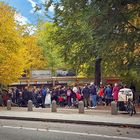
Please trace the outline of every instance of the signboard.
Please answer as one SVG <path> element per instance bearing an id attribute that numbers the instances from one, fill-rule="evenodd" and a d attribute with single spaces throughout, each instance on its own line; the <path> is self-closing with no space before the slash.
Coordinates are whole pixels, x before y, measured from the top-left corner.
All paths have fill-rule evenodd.
<path id="1" fill-rule="evenodd" d="M 67 76 L 68 75 L 68 71 L 66 70 L 56 70 L 56 75 L 59 76 Z"/>
<path id="2" fill-rule="evenodd" d="M 52 74 L 51 70 L 32 70 L 31 75 L 32 78 L 39 77 L 37 78 L 47 77 L 51 77 L 52 75 Z"/>
<path id="3" fill-rule="evenodd" d="M 65 70 L 59 69 L 61 70 L 56 70 L 56 76 L 61 76 L 59 77 L 63 76 L 61 77 L 66 76 L 76 76 L 76 74 L 74 70 L 72 69 Z"/>

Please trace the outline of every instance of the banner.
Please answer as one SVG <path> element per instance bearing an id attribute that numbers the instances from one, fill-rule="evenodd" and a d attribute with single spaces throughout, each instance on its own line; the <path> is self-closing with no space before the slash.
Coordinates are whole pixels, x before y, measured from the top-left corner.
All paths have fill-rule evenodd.
<path id="1" fill-rule="evenodd" d="M 32 78 L 39 77 L 37 78 L 44 77 L 51 77 L 52 75 L 52 74 L 51 70 L 32 70 L 31 75 Z"/>

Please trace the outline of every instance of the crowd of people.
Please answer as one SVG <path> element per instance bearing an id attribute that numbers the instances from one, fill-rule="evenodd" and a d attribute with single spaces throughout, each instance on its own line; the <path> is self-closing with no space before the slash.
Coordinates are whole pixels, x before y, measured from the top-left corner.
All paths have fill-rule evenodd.
<path id="1" fill-rule="evenodd" d="M 14 105 L 16 105 L 20 107 L 26 107 L 28 103 L 29 100 L 33 100 L 32 101 L 35 107 L 43 107 L 50 106 L 51 103 L 54 99 L 59 107 L 78 107 L 78 102 L 83 100 L 85 108 L 96 108 L 98 104 L 102 104 L 107 106 L 110 105 L 113 100 L 116 101 L 118 100 L 118 93 L 121 87 L 116 83 L 113 85 L 109 84 L 104 86 L 102 85 L 99 87 L 98 87 L 93 83 L 89 83 L 91 84 L 87 84 L 80 86 L 79 87 L 76 83 L 74 86 L 57 86 L 53 88 L 52 89 L 45 86 L 39 87 L 25 87 L 21 89 L 16 88 L 16 87 L 5 90 L 5 89 L 0 92 L 0 103 L 2 106 L 6 106 L 7 100 L 9 100 L 10 99 Z"/>

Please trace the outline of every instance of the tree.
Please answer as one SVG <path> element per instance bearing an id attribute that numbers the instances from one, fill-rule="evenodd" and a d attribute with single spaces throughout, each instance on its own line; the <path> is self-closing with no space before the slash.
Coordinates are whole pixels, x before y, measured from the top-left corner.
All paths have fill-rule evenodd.
<path id="1" fill-rule="evenodd" d="M 46 57 L 47 61 L 47 67 L 45 68 L 51 69 L 53 74 L 54 74 L 56 69 L 61 69 L 61 68 L 63 69 L 67 67 L 66 62 L 65 64 L 62 58 L 60 53 L 61 47 L 55 43 L 55 42 L 52 37 L 52 34 L 55 34 L 57 29 L 55 25 L 51 23 L 47 22 L 45 22 L 41 21 L 39 24 L 37 34 L 38 40 L 38 44 L 41 48 L 43 51 L 43 55 Z"/>
<path id="2" fill-rule="evenodd" d="M 21 27 L 17 23 L 15 20 L 14 16 L 15 14 L 15 10 L 9 6 L 5 4 L 0 2 L 0 48 L 0 84 L 7 85 L 12 83 L 18 81 L 18 80 L 24 72 L 24 70 L 29 69 L 31 66 L 36 67 L 40 67 L 42 56 L 41 54 L 42 52 L 41 48 L 38 48 L 35 41 L 35 37 L 31 36 L 25 36 L 25 35 Z"/>
<path id="3" fill-rule="evenodd" d="M 44 69 L 47 65 L 47 60 L 45 56 L 43 54 L 43 49 L 37 45 L 38 38 L 34 35 L 26 35 L 22 38 L 24 38 L 24 41 L 23 42 L 25 46 L 27 52 L 26 57 L 27 61 L 28 59 L 27 65 L 28 63 L 28 68 L 31 69 Z"/>
<path id="4" fill-rule="evenodd" d="M 63 47 L 61 51 L 62 54 L 65 60 L 66 61 L 73 66 L 73 67 L 77 72 L 79 74 L 83 73 L 84 75 L 88 76 L 94 73 L 93 70 L 94 62 L 96 57 L 97 57 L 94 43 L 93 42 L 92 31 L 85 19 L 85 14 L 83 14 L 82 8 L 82 6 L 80 11 L 80 7 L 76 5 L 74 5 L 75 1 L 61 1 L 60 3 L 56 3 L 56 14 L 54 18 L 54 20 L 58 27 L 57 26 L 58 29 L 55 35 L 54 40 L 56 43 Z M 80 5 L 84 4 L 84 2 L 80 1 L 78 1 L 77 4 Z M 68 9 L 72 8 L 71 9 L 71 10 Z M 86 12 L 88 11 L 86 10 L 85 10 Z M 84 55 L 87 54 L 89 55 Z M 74 12 L 73 10 L 74 8 Z"/>
<path id="5" fill-rule="evenodd" d="M 0 42 L 0 79 L 0 83 L 3 84 L 8 84 L 14 81 L 22 74 L 23 70 L 24 64 L 21 59 L 23 58 L 23 55 L 21 54 L 24 54 L 20 48 L 22 44 L 20 33 L 18 31 L 16 24 L 14 20 L 14 16 L 15 12 L 12 8 L 8 6 L 3 3 L 0 3 L 0 18 L 0 37 L 1 35 Z M 18 60 L 20 61 L 17 61 Z"/>
<path id="6" fill-rule="evenodd" d="M 94 66 L 91 63 L 95 62 L 95 58 L 99 55 L 102 59 L 102 66 L 104 75 L 115 75 L 120 76 L 126 79 L 126 77 L 131 77 L 131 81 L 133 79 L 138 80 L 139 77 L 133 76 L 138 74 L 138 70 L 134 68 L 136 64 L 139 63 L 140 56 L 137 52 L 140 44 L 139 38 L 140 34 L 140 22 L 139 18 L 140 6 L 140 2 L 137 0 L 116 0 L 118 1 L 111 0 L 107 1 L 103 0 L 95 0 L 91 1 L 87 0 L 76 0 L 78 1 L 72 0 L 71 1 L 65 0 L 61 0 L 56 2 L 50 0 L 46 5 L 46 10 L 52 3 L 55 8 L 55 14 L 53 20 L 58 25 L 58 29 L 57 36 L 55 40 L 58 43 L 64 46 L 62 51 L 64 56 L 66 56 L 68 61 L 79 67 L 86 64 L 90 67 L 86 67 L 90 69 Z"/>

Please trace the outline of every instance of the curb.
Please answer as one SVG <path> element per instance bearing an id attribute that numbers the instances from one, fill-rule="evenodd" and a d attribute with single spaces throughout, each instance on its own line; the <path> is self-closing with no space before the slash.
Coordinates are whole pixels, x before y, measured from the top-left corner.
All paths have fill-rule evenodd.
<path id="1" fill-rule="evenodd" d="M 30 121 L 37 121 L 48 122 L 63 123 L 68 123 L 77 124 L 90 125 L 94 125 L 107 126 L 122 127 L 127 127 L 136 128 L 140 128 L 140 125 L 138 124 L 125 124 L 119 123 L 103 122 L 99 122 L 87 121 L 73 120 L 69 120 L 55 119 L 51 119 L 39 118 L 35 118 L 19 117 L 4 116 L 0 116 L 0 119 L 15 120 Z"/>

